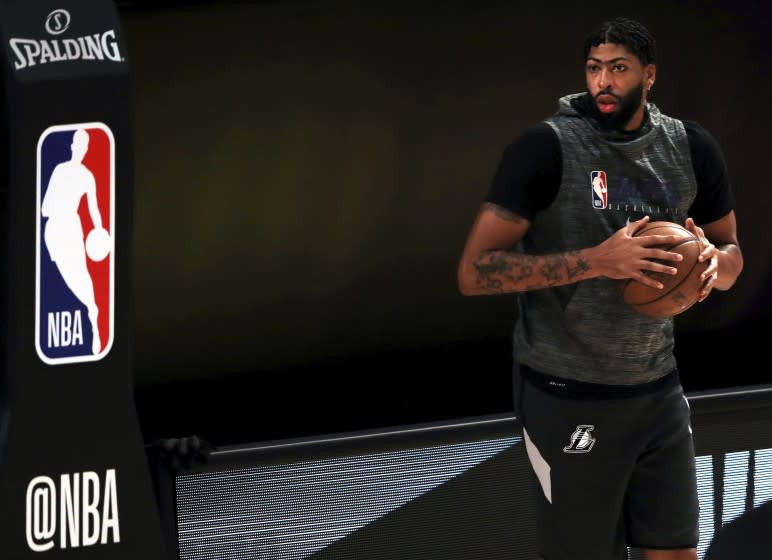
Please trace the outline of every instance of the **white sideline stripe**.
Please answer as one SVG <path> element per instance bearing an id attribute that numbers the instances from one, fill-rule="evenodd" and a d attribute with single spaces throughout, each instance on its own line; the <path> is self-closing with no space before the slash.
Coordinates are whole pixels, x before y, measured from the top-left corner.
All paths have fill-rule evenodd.
<path id="1" fill-rule="evenodd" d="M 351 441 L 374 439 L 385 436 L 402 435 L 423 432 L 430 432 L 458 428 L 515 421 L 516 415 L 502 418 L 495 418 L 464 422 L 445 424 L 438 426 L 421 426 L 413 428 L 406 428 L 376 433 L 369 433 L 350 435 L 344 435 L 324 438 L 276 443 L 247 447 L 240 446 L 232 449 L 219 449 L 211 452 L 210 456 L 258 451 L 289 447 Z"/>

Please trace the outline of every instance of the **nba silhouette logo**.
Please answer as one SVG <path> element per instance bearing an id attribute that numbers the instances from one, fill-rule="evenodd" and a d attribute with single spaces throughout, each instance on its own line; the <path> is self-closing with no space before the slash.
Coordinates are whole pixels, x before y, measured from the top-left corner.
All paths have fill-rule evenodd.
<path id="1" fill-rule="evenodd" d="M 607 208 L 608 202 L 606 171 L 591 171 L 591 182 L 592 202 L 593 208 L 603 209 Z"/>
<path id="2" fill-rule="evenodd" d="M 113 343 L 114 285 L 114 166 L 115 143 L 111 130 L 101 122 L 48 127 L 39 137 L 37 150 L 36 327 L 36 350 L 42 361 L 50 365 L 100 360 L 108 353 Z"/>

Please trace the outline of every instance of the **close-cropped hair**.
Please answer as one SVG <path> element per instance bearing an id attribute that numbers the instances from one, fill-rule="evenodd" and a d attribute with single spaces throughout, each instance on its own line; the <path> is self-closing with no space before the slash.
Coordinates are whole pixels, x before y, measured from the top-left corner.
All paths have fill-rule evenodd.
<path id="1" fill-rule="evenodd" d="M 655 64 L 656 52 L 654 39 L 652 35 L 644 25 L 638 21 L 624 17 L 618 17 L 604 22 L 593 31 L 587 38 L 584 45 L 584 58 L 586 62 L 590 49 L 604 43 L 611 43 L 621 45 L 626 48 L 639 59 L 642 65 Z"/>

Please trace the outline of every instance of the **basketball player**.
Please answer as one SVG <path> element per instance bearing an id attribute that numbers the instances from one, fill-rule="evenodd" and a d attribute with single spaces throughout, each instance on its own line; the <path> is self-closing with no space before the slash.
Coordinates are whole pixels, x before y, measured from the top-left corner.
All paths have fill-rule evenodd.
<path id="1" fill-rule="evenodd" d="M 539 495 L 539 555 L 546 560 L 626 560 L 629 547 L 640 548 L 647 560 L 697 560 L 698 516 L 696 470 L 688 404 L 684 396 L 674 355 L 673 319 L 646 317 L 624 304 L 616 280 L 631 278 L 653 287 L 662 286 L 644 272 L 674 273 L 678 255 L 655 246 L 677 241 L 668 235 L 637 238 L 632 235 L 650 220 L 668 220 L 684 225 L 705 243 L 698 260 L 710 262 L 702 277 L 701 302 L 713 289 L 726 290 L 733 286 L 743 267 L 730 186 L 722 154 L 713 137 L 699 124 L 668 117 L 647 98 L 656 78 L 655 41 L 646 28 L 635 20 L 617 18 L 604 23 L 587 38 L 583 51 L 587 91 L 560 98 L 557 113 L 522 132 L 505 150 L 486 198 L 468 236 L 458 268 L 459 289 L 466 295 L 517 293 L 519 313 L 514 332 L 514 397 Z"/>
<path id="2" fill-rule="evenodd" d="M 74 132 L 71 147 L 71 159 L 56 166 L 52 173 L 41 207 L 42 216 L 48 218 L 45 227 L 44 240 L 51 258 L 56 264 L 64 281 L 76 297 L 86 306 L 93 334 L 92 343 L 92 352 L 95 356 L 102 349 L 98 326 L 98 307 L 95 299 L 93 282 L 88 272 L 82 224 L 78 212 L 81 199 L 85 195 L 87 199 L 88 209 L 95 229 L 102 229 L 102 221 L 97 203 L 95 178 L 89 169 L 84 166 L 82 162 L 88 149 L 89 138 L 87 130 L 79 129 Z"/>

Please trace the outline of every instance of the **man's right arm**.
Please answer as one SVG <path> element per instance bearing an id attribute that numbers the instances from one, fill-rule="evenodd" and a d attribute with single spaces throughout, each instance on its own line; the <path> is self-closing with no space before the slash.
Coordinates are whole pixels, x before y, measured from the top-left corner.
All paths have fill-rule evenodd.
<path id="1" fill-rule="evenodd" d="M 458 281 L 461 294 L 469 295 L 498 294 L 531 290 L 575 282 L 592 276 L 592 268 L 581 250 L 542 256 L 533 256 L 517 252 L 513 249 L 525 234 L 530 224 L 528 220 L 487 202 L 479 213 L 466 243 L 458 269 Z"/>
<path id="2" fill-rule="evenodd" d="M 676 243 L 678 236 L 670 235 L 635 237 L 634 233 L 650 220 L 647 216 L 624 227 L 597 246 L 547 255 L 528 255 L 517 251 L 516 246 L 526 233 L 530 225 L 529 221 L 495 205 L 486 202 L 479 212 L 466 242 L 458 268 L 459 291 L 465 295 L 501 294 L 526 291 L 570 284 L 583 280 L 603 276 L 614 279 L 632 278 L 652 287 L 661 287 L 660 283 L 645 274 L 645 270 L 675 274 L 675 268 L 653 260 L 678 261 L 682 256 L 652 246 Z"/>
<path id="3" fill-rule="evenodd" d="M 562 156 L 560 143 L 554 129 L 544 121 L 525 129 L 503 152 L 482 208 L 467 242 L 459 269 L 459 287 L 463 294 L 490 294 L 529 290 L 566 283 L 585 277 L 588 272 L 586 260 L 577 252 L 537 257 L 514 252 L 514 247 L 525 235 L 533 215 L 551 204 L 558 191 L 562 172 Z"/>

